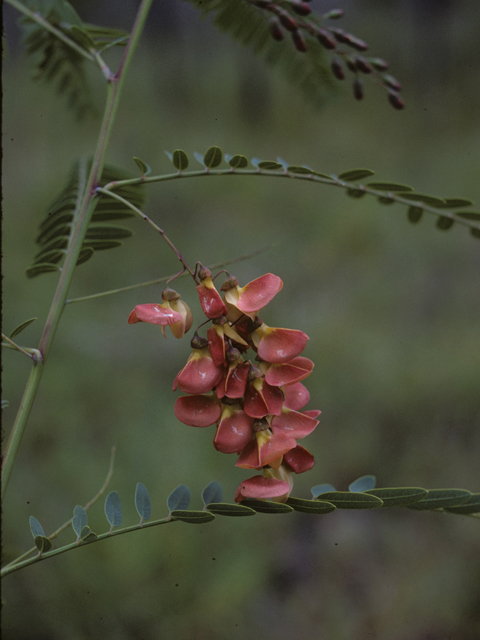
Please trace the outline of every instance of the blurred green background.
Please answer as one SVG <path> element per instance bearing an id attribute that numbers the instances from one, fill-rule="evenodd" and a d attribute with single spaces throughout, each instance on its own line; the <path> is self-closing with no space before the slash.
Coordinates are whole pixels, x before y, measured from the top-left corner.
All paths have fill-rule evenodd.
<path id="1" fill-rule="evenodd" d="M 404 486 L 480 488 L 480 244 L 463 227 L 440 233 L 429 215 L 414 227 L 407 222 L 404 207 L 348 198 L 340 190 L 293 181 L 239 177 L 230 179 L 188 180 L 150 186 L 146 211 L 165 230 L 190 262 L 215 263 L 272 244 L 268 251 L 231 269 L 243 284 L 270 270 L 283 278 L 284 289 L 262 314 L 268 325 L 302 329 L 311 337 L 304 354 L 317 364 L 307 382 L 313 407 L 322 409 L 321 424 L 305 443 L 316 459 L 315 469 L 296 478 L 294 495 L 307 498 L 312 485 L 329 481 L 342 490 L 360 474 L 376 474 L 379 486 Z M 89 546 L 7 576 L 3 585 L 3 634 L 6 639 L 243 639 L 261 637 L 348 640 L 473 640 L 480 637 L 480 529 L 473 518 L 401 510 L 221 519 L 200 527 L 177 523 Z M 371 54 L 387 59 L 404 86 L 405 112 L 393 111 L 381 89 L 368 83 L 364 102 L 354 102 L 348 83 L 325 95 L 325 106 L 317 111 L 261 61 L 201 20 L 191 5 L 181 2 L 157 3 L 129 74 L 107 161 L 135 172 L 132 156 L 142 157 L 158 174 L 172 171 L 164 150 L 204 151 L 214 143 L 227 152 L 272 159 L 279 156 L 330 174 L 362 166 L 377 171 L 376 179 L 403 182 L 426 194 L 480 200 L 479 10 L 477 0 L 452 2 L 351 0 L 341 27 L 368 41 Z M 10 483 L 3 510 L 3 561 L 8 562 L 32 545 L 27 518 L 34 514 L 49 534 L 98 491 L 107 472 L 112 444 L 118 448 L 110 489 L 120 492 L 126 525 L 137 521 L 133 498 L 137 480 L 149 488 L 155 519 L 166 514 L 166 496 L 181 482 L 192 487 L 192 508 L 201 508 L 200 492 L 213 478 L 222 484 L 228 501 L 247 472 L 212 448 L 213 429 L 191 429 L 174 419 L 171 382 L 190 354 L 189 340 L 164 340 L 156 326 L 126 324 L 133 305 L 161 300 L 159 286 L 68 306 L 62 319 Z M 37 345 L 56 284 L 55 274 L 28 281 L 24 274 L 36 251 L 34 241 L 46 207 L 63 186 L 74 160 L 93 151 L 100 121 L 76 122 L 49 88 L 30 82 L 31 68 L 21 51 L 15 11 L 5 6 L 3 223 L 4 333 L 33 315 L 39 318 L 20 338 L 23 345 Z M 134 219 L 135 237 L 118 250 L 100 253 L 77 271 L 69 297 L 82 296 L 176 273 L 176 257 L 147 226 Z M 11 429 L 29 368 L 25 358 L 5 349 L 3 395 L 11 404 L 4 414 L 4 435 Z M 129 29 L 137 2 L 72 2 L 85 21 Z M 185 278 L 175 285 L 200 319 L 195 289 Z M 99 533 L 108 528 L 99 502 L 90 511 L 90 526 Z M 94 72 L 91 85 L 99 111 L 104 103 L 104 87 Z M 315 0 L 311 5 L 321 12 L 337 4 Z M 72 531 L 61 536 L 63 544 L 74 540 Z"/>

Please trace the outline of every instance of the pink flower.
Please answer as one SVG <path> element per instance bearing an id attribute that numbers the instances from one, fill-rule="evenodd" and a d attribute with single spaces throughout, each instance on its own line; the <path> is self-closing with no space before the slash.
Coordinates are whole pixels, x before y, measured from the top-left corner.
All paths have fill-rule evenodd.
<path id="1" fill-rule="evenodd" d="M 253 319 L 256 312 L 266 306 L 283 287 L 283 282 L 278 276 L 268 273 L 252 281 L 243 287 L 239 287 L 238 285 L 228 288 L 231 282 L 237 279 L 229 279 L 222 288 L 225 292 L 225 302 Z"/>
<path id="2" fill-rule="evenodd" d="M 245 448 L 251 439 L 253 434 L 253 429 L 252 427 L 253 419 L 246 415 L 239 405 L 228 406 L 224 404 L 222 414 L 217 426 L 216 434 L 214 438 L 214 447 L 219 451 L 227 454 L 240 452 Z"/>
<path id="3" fill-rule="evenodd" d="M 225 305 L 214 285 L 211 277 L 207 277 L 196 287 L 198 292 L 202 308 L 205 314 L 208 318 L 215 319 L 227 314 L 227 310 Z"/>
<path id="4" fill-rule="evenodd" d="M 294 438 L 283 433 L 273 433 L 268 429 L 254 433 L 255 437 L 242 451 L 236 464 L 237 467 L 246 468 L 260 468 L 269 465 L 278 468 L 282 461 L 282 456 L 293 448 L 298 446 Z"/>
<path id="5" fill-rule="evenodd" d="M 299 412 L 283 407 L 281 413 L 281 415 L 272 417 L 271 429 L 274 434 L 281 433 L 287 434 L 296 439 L 300 439 L 305 437 L 308 435 L 315 429 L 319 422 L 309 415 L 308 412 Z M 314 411 L 317 415 L 320 413 Z"/>
<path id="6" fill-rule="evenodd" d="M 201 349 L 194 349 L 185 366 L 177 375 L 173 384 L 173 390 L 179 387 L 181 391 L 191 394 L 201 394 L 210 392 L 222 379 L 223 371 L 222 367 L 216 366 L 213 361 L 207 348 Z"/>
<path id="7" fill-rule="evenodd" d="M 225 339 L 226 337 L 243 346 L 248 347 L 247 343 L 236 331 L 234 327 L 231 327 L 227 322 L 223 324 L 215 324 L 207 330 L 207 335 L 210 352 L 213 360 L 216 365 L 224 364 L 226 359 L 226 352 Z"/>
<path id="8" fill-rule="evenodd" d="M 281 498 L 286 500 L 291 490 L 289 482 L 272 477 L 258 476 L 254 476 L 241 482 L 235 494 L 235 502 L 241 502 L 247 498 L 251 498 L 264 500 L 268 498 Z"/>
<path id="9" fill-rule="evenodd" d="M 177 338 L 181 338 L 192 327 L 193 317 L 191 311 L 187 304 L 183 301 L 179 299 L 180 295 L 171 289 L 165 289 L 162 293 L 162 297 L 164 301 L 162 304 L 144 304 L 135 306 L 128 319 L 129 324 L 144 322 L 160 325 L 165 338 L 165 326 L 169 325 L 173 335 Z"/>
<path id="10" fill-rule="evenodd" d="M 250 364 L 239 358 L 236 362 L 230 363 L 226 372 L 223 378 L 218 385 L 216 389 L 217 395 L 220 399 L 226 396 L 231 399 L 242 398 L 245 393 L 247 381 L 250 369 Z"/>
<path id="11" fill-rule="evenodd" d="M 301 353 L 305 347 L 308 337 L 304 332 L 297 330 L 277 328 L 271 328 L 264 323 L 251 334 L 254 345 L 256 346 L 259 357 L 270 363 L 285 363 L 290 361 Z"/>
<path id="12" fill-rule="evenodd" d="M 303 384 L 299 382 L 284 386 L 284 392 L 285 396 L 284 407 L 292 409 L 298 411 L 301 409 L 309 402 L 310 396 L 309 392 Z"/>
<path id="13" fill-rule="evenodd" d="M 206 427 L 216 423 L 219 419 L 221 415 L 221 408 L 219 403 L 212 393 L 207 395 L 200 395 L 182 396 L 178 398 L 175 403 L 174 410 L 175 416 L 183 423 L 190 426 L 199 427 Z"/>
<path id="14" fill-rule="evenodd" d="M 285 363 L 273 364 L 272 363 L 265 375 L 265 379 L 270 385 L 277 386 L 281 386 L 293 384 L 299 382 L 307 377 L 313 369 L 314 363 L 307 358 L 299 356 Z"/>
<path id="15" fill-rule="evenodd" d="M 271 386 L 262 378 L 257 378 L 252 382 L 247 384 L 246 388 L 244 404 L 244 409 L 247 414 L 254 418 L 262 418 L 268 414 L 277 415 L 281 414 L 284 397 L 283 392 L 277 387 Z"/>
<path id="16" fill-rule="evenodd" d="M 296 447 L 285 454 L 283 458 L 283 464 L 292 470 L 296 474 L 302 473 L 311 469 L 315 465 L 314 457 L 306 449 L 299 445 L 296 446 Z"/>

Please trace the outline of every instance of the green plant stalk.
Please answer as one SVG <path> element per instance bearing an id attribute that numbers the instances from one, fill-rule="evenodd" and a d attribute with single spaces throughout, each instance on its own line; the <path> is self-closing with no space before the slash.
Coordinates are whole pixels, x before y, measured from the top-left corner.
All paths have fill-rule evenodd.
<path id="1" fill-rule="evenodd" d="M 39 347 L 42 365 L 35 364 L 28 380 L 22 401 L 7 445 L 2 472 L 2 501 L 5 494 L 23 433 L 38 389 L 47 356 L 63 312 L 68 291 L 95 203 L 95 189 L 102 171 L 106 152 L 126 74 L 142 31 L 152 0 L 142 0 L 136 18 L 125 52 L 117 72 L 108 84 L 107 100 L 93 161 L 76 224 L 40 342 Z M 15 442 L 15 446 L 8 445 Z"/>
<path id="2" fill-rule="evenodd" d="M 93 540 L 87 543 L 75 542 L 70 544 L 26 560 L 14 564 L 10 564 L 1 569 L 0 577 L 3 577 L 27 566 L 80 547 L 86 544 L 90 544 L 116 536 L 135 531 L 176 521 L 176 519 L 171 517 L 166 517 L 155 521 L 149 522 L 142 521 L 142 523 L 107 532 L 99 535 Z"/>
<path id="3" fill-rule="evenodd" d="M 255 176 L 283 178 L 307 181 L 312 183 L 329 185 L 347 190 L 350 189 L 361 190 L 366 194 L 378 197 L 387 197 L 395 202 L 409 207 L 414 206 L 421 208 L 425 212 L 453 220 L 459 224 L 480 231 L 480 223 L 459 216 L 449 209 L 440 209 L 422 202 L 413 201 L 402 197 L 400 193 L 376 190 L 360 183 L 343 181 L 332 175 L 332 178 L 321 177 L 314 174 L 299 174 L 262 169 L 208 169 L 204 170 L 178 172 L 156 176 L 151 176 L 111 182 L 103 187 L 103 191 L 109 191 L 111 196 L 115 189 L 129 185 L 153 183 L 188 178 L 219 176 Z"/>

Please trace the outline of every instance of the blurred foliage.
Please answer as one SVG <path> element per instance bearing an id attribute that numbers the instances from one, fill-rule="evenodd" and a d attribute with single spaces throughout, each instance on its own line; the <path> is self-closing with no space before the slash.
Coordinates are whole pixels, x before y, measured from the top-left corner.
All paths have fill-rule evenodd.
<path id="1" fill-rule="evenodd" d="M 150 187 L 146 212 L 163 227 L 189 261 L 217 262 L 273 243 L 272 250 L 232 269 L 243 284 L 269 270 L 281 276 L 285 287 L 264 313 L 267 324 L 302 329 L 311 337 L 304 354 L 317 364 L 308 381 L 312 408 L 322 408 L 321 424 L 305 443 L 318 462 L 312 471 L 296 479 L 294 495 L 306 498 L 312 485 L 328 481 L 343 490 L 358 476 L 374 472 L 380 486 L 458 487 L 477 491 L 480 446 L 479 243 L 462 229 L 439 233 L 429 216 L 410 226 L 403 208 L 352 199 L 328 187 L 262 178 L 221 178 L 167 183 Z M 204 640 L 260 636 L 378 640 L 476 639 L 480 633 L 480 547 L 477 521 L 464 517 L 398 510 L 222 519 L 198 528 L 179 523 L 89 546 L 9 576 L 4 583 L 3 636 L 8 639 L 169 638 Z M 328 173 L 367 165 L 379 180 L 413 183 L 421 192 L 479 200 L 478 57 L 480 53 L 476 0 L 442 3 L 444 20 L 434 2 L 351 1 L 345 4 L 344 26 L 369 42 L 374 51 L 391 62 L 404 87 L 407 110 L 396 113 L 374 89 L 358 104 L 341 84 L 317 112 L 245 50 L 202 22 L 187 3 L 157 3 L 127 81 L 107 161 L 134 171 L 133 156 L 141 157 L 156 172 L 171 171 L 163 150 L 203 151 L 217 143 L 227 152 L 306 163 Z M 117 444 L 116 470 L 109 489 L 119 492 L 126 525 L 137 521 L 133 494 L 138 480 L 149 489 L 153 518 L 167 513 L 166 496 L 181 482 L 192 487 L 192 508 L 201 508 L 200 492 L 212 479 L 222 483 L 227 501 L 246 472 L 212 448 L 213 429 L 191 429 L 174 419 L 172 381 L 189 354 L 189 341 L 163 340 L 156 326 L 126 324 L 134 304 L 159 301 L 161 289 L 155 287 L 66 307 L 4 503 L 4 561 L 8 561 L 31 546 L 28 516 L 39 517 L 47 535 L 69 517 L 75 504 L 85 504 L 104 483 L 111 445 Z M 29 82 L 30 69 L 18 47 L 13 12 L 5 6 L 7 50 L 4 66 L 4 333 L 34 315 L 40 318 L 18 337 L 22 345 L 36 346 L 56 283 L 55 273 L 29 282 L 25 277 L 43 211 L 65 182 L 71 166 L 81 154 L 91 155 L 100 122 L 92 119 L 77 124 L 47 88 Z M 78 267 L 70 298 L 174 274 L 179 269 L 174 256 L 146 226 L 133 220 L 136 237 L 121 249 Z M 11 351 L 4 353 L 4 430 L 10 430 L 29 369 L 27 359 Z M 110 2 L 73 2 L 85 21 L 129 29 L 136 3 L 125 2 L 113 19 Z M 190 281 L 175 284 L 199 318 L 200 308 Z M 92 529 L 101 534 L 106 524 L 99 504 L 88 513 Z M 90 86 L 99 110 L 105 97 L 102 80 L 93 75 Z"/>

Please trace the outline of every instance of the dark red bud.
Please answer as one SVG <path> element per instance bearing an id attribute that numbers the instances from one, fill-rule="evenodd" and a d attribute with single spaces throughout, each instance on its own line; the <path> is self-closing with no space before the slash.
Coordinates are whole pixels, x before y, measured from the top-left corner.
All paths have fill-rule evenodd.
<path id="1" fill-rule="evenodd" d="M 278 19 L 274 17 L 269 22 L 269 24 L 270 32 L 274 40 L 278 41 L 282 41 L 284 38 L 284 34 L 281 28 L 280 23 Z"/>
<path id="2" fill-rule="evenodd" d="M 165 301 L 171 301 L 178 300 L 181 296 L 180 294 L 172 289 L 168 288 L 166 288 L 162 293 L 162 299 Z"/>
<path id="3" fill-rule="evenodd" d="M 226 352 L 226 357 L 229 362 L 234 362 L 239 359 L 241 355 L 240 351 L 231 345 L 230 345 Z"/>
<path id="4" fill-rule="evenodd" d="M 292 39 L 296 49 L 301 52 L 305 52 L 307 50 L 307 46 L 305 40 L 303 36 L 299 30 L 298 30 L 291 32 Z"/>
<path id="5" fill-rule="evenodd" d="M 401 85 L 396 78 L 389 74 L 383 74 L 381 77 L 385 85 L 394 90 L 395 91 L 401 91 L 402 87 Z"/>
<path id="6" fill-rule="evenodd" d="M 370 63 L 376 70 L 381 71 L 385 71 L 389 68 L 389 64 L 385 61 L 383 59 L 377 58 L 369 58 Z"/>
<path id="7" fill-rule="evenodd" d="M 354 59 L 350 56 L 344 55 L 343 59 L 349 70 L 355 73 L 357 72 L 357 68 Z"/>
<path id="8" fill-rule="evenodd" d="M 330 32 L 324 29 L 319 29 L 316 34 L 318 40 L 323 47 L 330 50 L 335 49 L 336 43 Z"/>
<path id="9" fill-rule="evenodd" d="M 297 30 L 298 26 L 295 20 L 285 11 L 281 9 L 277 9 L 277 14 L 282 25 L 289 31 L 293 31 Z"/>
<path id="10" fill-rule="evenodd" d="M 364 96 L 363 83 L 361 79 L 357 77 L 354 81 L 353 86 L 353 91 L 355 99 L 360 100 L 362 100 Z"/>
<path id="11" fill-rule="evenodd" d="M 360 56 L 354 56 L 354 61 L 356 66 L 358 70 L 364 73 L 368 74 L 372 72 L 372 67 L 370 64 L 364 57 Z"/>
<path id="12" fill-rule="evenodd" d="M 339 42 L 348 44 L 349 42 L 349 38 L 347 33 L 342 29 L 332 28 L 330 31 L 334 36 L 338 43 Z"/>
<path id="13" fill-rule="evenodd" d="M 334 59 L 331 64 L 331 68 L 334 75 L 337 79 L 342 80 L 346 77 L 345 76 L 344 70 L 339 60 L 338 59 Z"/>
<path id="14" fill-rule="evenodd" d="M 292 10 L 297 14 L 301 16 L 306 16 L 310 14 L 312 10 L 308 4 L 304 2 L 293 2 L 291 5 Z"/>
<path id="15" fill-rule="evenodd" d="M 397 110 L 401 110 L 405 108 L 405 104 L 398 94 L 396 92 L 390 91 L 388 97 L 389 101 L 392 106 Z"/>
<path id="16" fill-rule="evenodd" d="M 350 34 L 346 34 L 348 39 L 347 42 L 350 46 L 359 51 L 365 51 L 367 50 L 369 46 L 367 43 L 360 39 Z"/>
<path id="17" fill-rule="evenodd" d="M 226 316 L 221 316 L 221 317 L 213 319 L 212 320 L 212 324 L 223 325 L 227 323 L 227 319 Z"/>
<path id="18" fill-rule="evenodd" d="M 208 347 L 208 340 L 200 336 L 199 336 L 197 332 L 195 332 L 194 336 L 193 336 L 190 344 L 191 344 L 192 349 L 200 349 Z"/>

